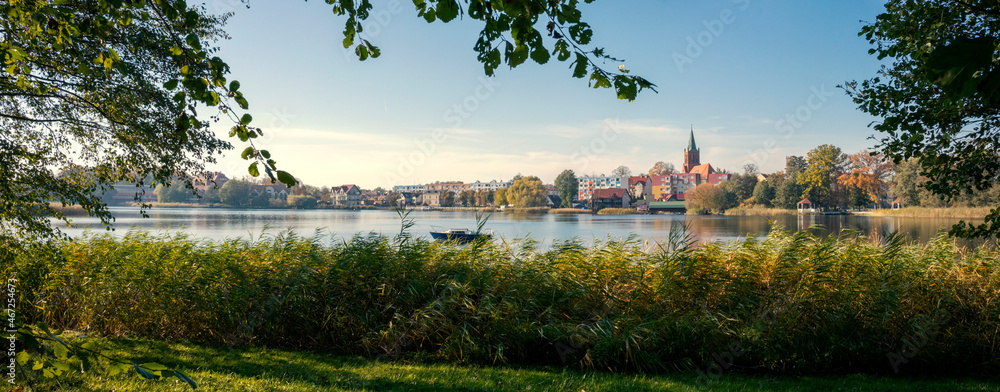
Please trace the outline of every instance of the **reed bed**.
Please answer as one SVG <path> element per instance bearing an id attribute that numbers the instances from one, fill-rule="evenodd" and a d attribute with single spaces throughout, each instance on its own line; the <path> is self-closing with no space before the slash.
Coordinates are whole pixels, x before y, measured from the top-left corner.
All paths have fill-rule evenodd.
<path id="1" fill-rule="evenodd" d="M 873 239 L 851 233 L 823 240 L 804 232 L 791 234 L 777 229 L 765 237 L 693 247 L 691 239 L 675 233 L 666 244 L 645 245 L 629 238 L 586 246 L 573 240 L 541 249 L 530 239 L 519 243 L 479 242 L 464 246 L 423 241 L 403 233 L 393 238 L 371 235 L 336 242 L 320 235 L 305 238 L 292 232 L 253 240 L 204 241 L 180 234 L 156 236 L 134 230 L 123 237 L 92 235 L 32 249 L 0 270 L 17 268 L 24 318 L 108 336 L 143 337 L 239 347 L 278 347 L 377 357 L 487 364 L 534 364 L 648 372 L 723 369 L 784 374 L 823 374 L 849 372 L 955 373 L 1000 371 L 1000 253 L 992 248 L 961 249 L 943 235 L 927 245 L 910 244 L 898 236 Z"/>
<path id="2" fill-rule="evenodd" d="M 741 207 L 729 209 L 725 211 L 725 215 L 736 216 L 773 216 L 792 215 L 796 215 L 797 211 L 793 209 L 773 208 L 769 208 L 757 206 L 752 207 Z"/>
<path id="3" fill-rule="evenodd" d="M 943 218 L 952 218 L 983 219 L 988 215 L 992 207 L 955 207 L 941 208 L 919 207 L 907 207 L 898 209 L 883 209 L 871 210 L 871 215 L 885 216 L 908 217 Z"/>
<path id="4" fill-rule="evenodd" d="M 624 215 L 639 214 L 635 208 L 604 208 L 598 211 L 598 215 Z"/>
<path id="5" fill-rule="evenodd" d="M 547 214 L 551 208 L 548 207 L 517 207 L 513 208 L 507 208 L 501 211 L 505 212 L 517 214 Z"/>
<path id="6" fill-rule="evenodd" d="M 578 214 L 591 214 L 594 212 L 588 209 L 570 208 L 555 208 L 548 211 L 549 214 L 571 214 L 569 215 Z"/>

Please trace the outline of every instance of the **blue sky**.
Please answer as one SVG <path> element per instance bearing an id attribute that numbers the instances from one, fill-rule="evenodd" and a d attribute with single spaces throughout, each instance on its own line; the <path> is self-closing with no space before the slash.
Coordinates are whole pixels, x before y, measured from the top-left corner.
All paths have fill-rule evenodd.
<path id="1" fill-rule="evenodd" d="M 583 16 L 594 27 L 594 44 L 623 59 L 627 68 L 657 84 L 659 93 L 643 92 L 635 102 L 618 101 L 610 90 L 589 89 L 585 80 L 572 78 L 568 63 L 536 64 L 530 61 L 515 69 L 500 69 L 494 78 L 486 78 L 473 50 L 480 26 L 470 19 L 430 24 L 417 17 L 411 1 L 377 1 L 366 27 L 369 39 L 383 50 L 380 58 L 361 62 L 341 45 L 344 19 L 333 14 L 325 2 L 294 0 L 252 1 L 249 10 L 235 0 L 210 3 L 209 10 L 236 11 L 226 28 L 232 39 L 220 42 L 221 52 L 250 102 L 254 123 L 266 131 L 261 146 L 270 150 L 280 166 L 310 185 L 329 186 L 352 183 L 368 188 L 449 180 L 466 181 L 508 179 L 516 174 L 536 175 L 549 184 L 565 168 L 580 174 L 607 174 L 621 164 L 640 174 L 662 159 L 680 168 L 689 129 L 693 126 L 703 163 L 737 172 L 744 163 L 755 162 L 765 173 L 783 169 L 785 155 L 802 155 L 820 144 L 833 144 L 850 153 L 873 147 L 871 117 L 861 113 L 837 85 L 874 76 L 881 62 L 866 53 L 870 45 L 856 33 L 884 9 L 882 2 L 866 0 L 820 1 L 709 0 L 705 1 L 601 1 L 583 6 Z M 242 177 L 247 163 L 239 159 L 240 147 L 209 167 Z"/>

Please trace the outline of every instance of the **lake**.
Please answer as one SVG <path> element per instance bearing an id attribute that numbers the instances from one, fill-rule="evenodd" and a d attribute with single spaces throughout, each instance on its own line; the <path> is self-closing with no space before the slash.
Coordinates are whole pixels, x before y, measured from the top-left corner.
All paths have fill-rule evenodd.
<path id="1" fill-rule="evenodd" d="M 698 242 L 741 240 L 749 235 L 761 237 L 770 231 L 769 219 L 789 230 L 804 230 L 814 224 L 826 227 L 817 234 L 837 233 L 843 229 L 857 230 L 868 234 L 898 231 L 923 244 L 959 219 L 873 217 L 858 215 L 794 215 L 774 217 L 653 215 L 517 215 L 506 213 L 494 213 L 485 225 L 498 237 L 508 240 L 530 237 L 544 244 L 551 244 L 553 240 L 581 239 L 588 243 L 595 239 L 622 238 L 634 235 L 641 241 L 664 243 L 671 230 L 679 230 L 685 223 Z M 348 239 L 356 234 L 378 233 L 392 236 L 400 231 L 400 218 L 395 211 L 369 210 L 249 210 L 214 208 L 161 208 L 148 210 L 149 218 L 143 218 L 136 207 L 109 207 L 116 219 L 114 235 L 124 235 L 130 228 L 160 233 L 181 231 L 197 237 L 217 240 L 240 237 L 244 238 L 257 237 L 264 233 L 273 234 L 289 228 L 306 237 L 320 230 L 339 239 Z M 428 239 L 431 228 L 475 228 L 476 212 L 413 211 L 409 217 L 416 221 L 409 233 Z M 55 224 L 69 236 L 80 236 L 86 231 L 99 233 L 105 230 L 97 219 L 89 217 L 72 218 L 72 228 L 59 221 Z"/>

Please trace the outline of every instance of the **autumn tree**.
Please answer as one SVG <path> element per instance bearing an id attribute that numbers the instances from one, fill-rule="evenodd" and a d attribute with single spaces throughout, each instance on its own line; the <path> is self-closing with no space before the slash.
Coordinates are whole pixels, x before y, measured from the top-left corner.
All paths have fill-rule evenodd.
<path id="1" fill-rule="evenodd" d="M 881 134 L 878 149 L 898 165 L 915 157 L 923 174 L 928 180 L 923 187 L 940 196 L 949 199 L 987 190 L 1000 180 L 1000 65 L 1000 7 L 995 0 L 888 0 L 885 5 L 885 11 L 860 31 L 873 47 L 869 52 L 884 62 L 872 79 L 845 83 L 847 92 L 862 111 L 878 118 L 871 126 Z M 981 225 L 959 222 L 950 233 L 967 237 L 1000 236 L 1000 200 L 993 200 L 993 209 Z"/>
<path id="2" fill-rule="evenodd" d="M 685 207 L 689 210 L 700 210 L 720 212 L 726 209 L 728 204 L 727 196 L 725 191 L 719 187 L 709 184 L 701 184 L 686 193 L 685 200 Z"/>
<path id="3" fill-rule="evenodd" d="M 513 182 L 510 188 L 507 189 L 507 197 L 510 203 L 519 208 L 525 208 L 546 206 L 546 195 L 547 191 L 541 180 L 535 176 L 527 176 L 518 179 Z"/>
<path id="4" fill-rule="evenodd" d="M 560 173 L 555 180 L 554 185 L 557 192 L 561 200 L 561 207 L 568 207 L 572 206 L 572 201 L 577 198 L 579 191 L 579 182 L 573 170 L 567 169 Z"/>
<path id="5" fill-rule="evenodd" d="M 842 174 L 838 177 L 837 182 L 845 187 L 858 189 L 866 199 L 879 205 L 889 195 L 890 181 L 895 169 L 893 162 L 887 160 L 884 154 L 880 153 L 873 154 L 866 151 L 862 151 L 849 156 L 849 172 Z"/>
<path id="6" fill-rule="evenodd" d="M 676 171 L 674 165 L 671 163 L 661 161 L 657 162 L 649 169 L 648 174 L 650 177 L 657 176 L 663 176 L 675 173 Z"/>

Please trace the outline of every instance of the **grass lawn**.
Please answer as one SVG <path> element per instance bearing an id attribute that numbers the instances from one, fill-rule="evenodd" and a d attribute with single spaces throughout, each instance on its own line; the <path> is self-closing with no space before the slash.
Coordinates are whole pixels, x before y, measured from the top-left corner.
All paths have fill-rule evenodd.
<path id="1" fill-rule="evenodd" d="M 655 375 L 590 372 L 551 368 L 461 366 L 450 364 L 422 364 L 380 361 L 354 357 L 333 356 L 320 353 L 253 348 L 243 349 L 220 348 L 149 340 L 115 341 L 109 353 L 123 359 L 127 358 L 137 363 L 155 361 L 184 372 L 197 382 L 201 391 L 573 391 L 597 392 L 660 391 L 1000 391 L 1000 379 L 895 378 L 860 375 L 833 377 L 782 377 L 774 378 L 739 375 L 728 373 L 710 381 L 699 380 L 696 373 Z M 191 388 L 174 378 L 148 381 L 133 373 L 109 377 L 91 373 L 85 375 L 75 374 L 58 382 L 38 378 L 34 379 L 34 391 L 187 391 Z"/>

